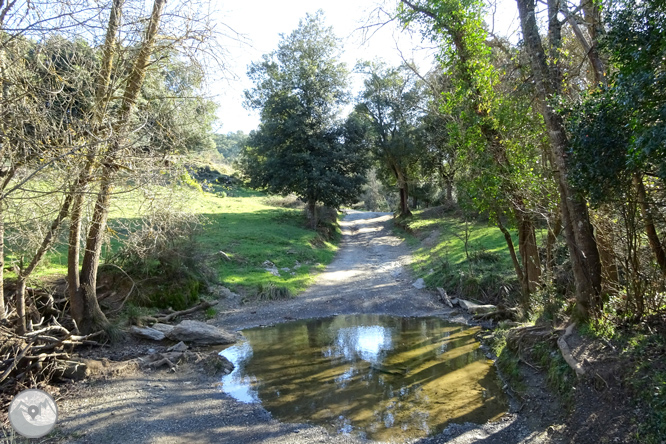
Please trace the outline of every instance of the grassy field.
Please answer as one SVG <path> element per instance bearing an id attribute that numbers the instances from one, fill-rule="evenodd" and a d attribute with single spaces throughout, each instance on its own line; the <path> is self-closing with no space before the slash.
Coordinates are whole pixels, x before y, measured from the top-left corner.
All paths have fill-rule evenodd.
<path id="1" fill-rule="evenodd" d="M 270 296 L 268 290 L 279 288 L 282 296 L 295 295 L 304 290 L 314 279 L 315 275 L 331 262 L 337 249 L 336 245 L 340 233 L 331 226 L 329 230 L 332 235 L 324 236 L 307 228 L 303 209 L 284 207 L 284 203 L 294 206 L 294 200 L 268 197 L 263 194 L 238 187 L 224 187 L 214 184 L 205 192 L 187 186 L 171 189 L 157 187 L 124 192 L 120 190 L 113 198 L 109 222 L 110 240 L 103 250 L 103 262 L 115 254 L 131 230 L 141 226 L 143 215 L 150 214 L 154 205 L 178 212 L 189 212 L 199 216 L 204 222 L 192 240 L 191 249 L 195 250 L 201 267 L 206 267 L 208 277 L 212 272 L 219 283 L 249 298 L 257 296 Z M 61 244 L 50 252 L 32 277 L 33 283 L 46 276 L 66 275 L 66 247 L 64 243 L 65 232 Z M 264 261 L 269 261 L 277 267 L 278 276 L 266 271 Z M 226 260 L 220 252 L 224 252 L 231 261 Z M 7 278 L 13 278 L 10 272 Z"/>
<path id="2" fill-rule="evenodd" d="M 429 288 L 443 287 L 449 294 L 476 300 L 496 303 L 502 300 L 515 298 L 520 290 L 504 237 L 498 228 L 474 221 L 467 221 L 456 212 L 433 209 L 414 211 L 414 215 L 399 222 L 397 232 L 407 240 L 415 249 L 412 267 L 416 276 L 422 277 Z M 517 237 L 513 240 L 517 247 Z"/>

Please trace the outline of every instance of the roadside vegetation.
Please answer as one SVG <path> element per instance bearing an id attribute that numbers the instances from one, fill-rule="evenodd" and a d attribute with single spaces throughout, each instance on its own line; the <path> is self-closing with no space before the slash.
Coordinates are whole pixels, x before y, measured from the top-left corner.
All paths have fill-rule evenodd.
<path id="1" fill-rule="evenodd" d="M 3 392 L 51 379 L 72 347 L 116 336 L 119 312 L 134 323 L 142 310 L 190 308 L 212 286 L 224 284 L 244 300 L 288 298 L 303 290 L 335 253 L 337 208 L 347 204 L 396 212 L 396 222 L 416 249 L 414 271 L 430 288 L 512 309 L 519 319 L 503 320 L 492 345 L 508 374 L 538 370 L 575 410 L 584 400 L 605 396 L 616 400 L 620 416 L 599 412 L 608 423 L 626 420 L 632 439 L 658 444 L 666 429 L 666 367 L 663 338 L 666 321 L 666 93 L 666 7 L 663 1 L 554 1 L 516 0 L 521 42 L 495 36 L 484 22 L 488 5 L 480 0 L 403 0 L 376 13 L 422 35 L 438 51 L 428 72 L 408 60 L 394 67 L 381 60 L 362 61 L 352 68 L 340 62 L 342 46 L 321 12 L 306 15 L 291 33 L 283 34 L 277 48 L 250 65 L 247 75 L 255 85 L 245 92 L 246 106 L 261 113 L 259 127 L 250 133 L 214 134 L 215 104 L 205 93 L 206 79 L 223 53 L 206 1 L 117 1 L 7 2 L 0 14 L 0 375 Z M 349 91 L 351 70 L 363 77 L 361 91 Z"/>

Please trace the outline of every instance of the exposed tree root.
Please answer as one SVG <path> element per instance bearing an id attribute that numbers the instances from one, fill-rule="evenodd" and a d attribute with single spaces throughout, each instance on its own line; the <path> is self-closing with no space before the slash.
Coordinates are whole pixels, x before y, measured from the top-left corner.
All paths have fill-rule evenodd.
<path id="1" fill-rule="evenodd" d="M 581 377 L 585 375 L 585 371 L 579 363 L 575 359 L 572 355 L 569 347 L 565 339 L 572 334 L 575 324 L 571 323 L 566 329 L 564 334 L 557 340 L 557 344 L 561 352 L 563 357 L 569 366 L 573 369 L 577 376 L 577 377 Z"/>

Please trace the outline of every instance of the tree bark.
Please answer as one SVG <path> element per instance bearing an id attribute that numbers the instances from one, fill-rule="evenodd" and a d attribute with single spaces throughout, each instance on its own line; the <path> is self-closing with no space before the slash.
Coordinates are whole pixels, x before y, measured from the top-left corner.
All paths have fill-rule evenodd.
<path id="1" fill-rule="evenodd" d="M 21 320 L 20 325 L 23 334 L 26 330 L 25 307 L 25 288 L 27 280 L 30 276 L 45 254 L 51 246 L 62 223 L 69 213 L 70 206 L 72 201 L 72 194 L 70 191 L 66 196 L 55 220 L 53 221 L 40 246 L 27 267 L 19 269 L 18 272 L 16 290 L 17 310 L 17 314 Z"/>
<path id="2" fill-rule="evenodd" d="M 529 293 L 533 293 L 537 288 L 541 280 L 541 266 L 536 238 L 534 222 L 529 216 L 522 214 L 518 222 L 519 246 L 519 250 L 524 269 L 524 273 L 525 287 Z"/>
<path id="3" fill-rule="evenodd" d="M 20 278 L 20 275 L 16 283 L 15 299 L 17 316 L 19 321 L 18 326 L 18 332 L 21 336 L 27 332 L 26 326 L 25 305 L 25 280 Z"/>
<path id="4" fill-rule="evenodd" d="M 73 318 L 77 319 L 73 311 L 82 311 L 74 305 L 79 304 L 80 276 L 80 252 L 82 221 L 86 192 L 101 150 L 98 144 L 93 144 L 86 157 L 86 162 L 79 176 L 74 188 L 71 214 L 70 219 L 70 230 L 68 248 L 68 271 L 67 275 L 68 293 Z M 116 52 L 116 44 L 122 17 L 122 11 L 124 0 L 113 0 L 107 27 L 100 72 L 98 76 L 95 95 L 95 101 L 92 118 L 93 130 L 102 123 L 106 114 L 106 108 L 113 64 Z M 93 317 L 100 318 L 100 314 L 96 313 Z"/>
<path id="5" fill-rule="evenodd" d="M 644 222 L 646 235 L 651 249 L 654 255 L 656 261 L 663 274 L 666 275 L 666 253 L 657 232 L 651 210 L 648 203 L 646 190 L 642 178 L 638 175 L 633 175 L 633 183 L 637 193 L 638 202 Z"/>
<path id="6" fill-rule="evenodd" d="M 318 220 L 317 215 L 316 200 L 313 198 L 309 198 L 307 202 L 308 214 L 310 221 L 312 230 L 316 230 L 317 228 Z"/>
<path id="7" fill-rule="evenodd" d="M 586 319 L 600 310 L 602 305 L 600 297 L 601 287 L 601 265 L 596 242 L 589 219 L 587 203 L 568 183 L 565 157 L 568 141 L 562 119 L 549 104 L 559 93 L 560 84 L 556 76 L 549 68 L 536 21 L 534 0 L 517 0 L 523 35 L 531 64 L 537 92 L 541 103 L 542 111 L 550 141 L 552 162 L 555 167 L 555 175 L 557 180 L 561 198 L 562 219 L 574 273 L 578 314 L 581 319 Z"/>
<path id="8" fill-rule="evenodd" d="M 4 259 L 4 217 L 3 204 L 0 200 L 0 322 L 6 318 L 6 307 L 4 293 L 4 268 L 5 264 Z"/>
<path id="9" fill-rule="evenodd" d="M 497 224 L 499 229 L 503 234 L 508 247 L 514 268 L 515 271 L 522 288 L 521 294 L 523 297 L 521 302 L 525 308 L 529 308 L 529 301 L 528 299 L 529 293 L 528 289 L 525 288 L 526 280 L 516 254 L 515 249 L 510 232 L 506 229 L 504 225 L 498 220 Z"/>
<path id="10" fill-rule="evenodd" d="M 96 293 L 96 282 L 99 263 L 108 213 L 108 206 L 110 201 L 111 183 L 112 178 L 108 171 L 103 171 L 106 173 L 102 179 L 100 190 L 94 209 L 92 222 L 88 234 L 80 278 L 80 284 L 75 296 L 71 301 L 71 311 L 79 329 L 85 335 L 100 329 L 106 329 L 109 324 L 98 303 Z"/>

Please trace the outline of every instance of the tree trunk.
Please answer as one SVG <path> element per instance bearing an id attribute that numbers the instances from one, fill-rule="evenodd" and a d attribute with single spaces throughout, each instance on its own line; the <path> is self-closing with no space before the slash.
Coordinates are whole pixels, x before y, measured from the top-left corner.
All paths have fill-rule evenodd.
<path id="1" fill-rule="evenodd" d="M 526 280 L 516 254 L 514 246 L 510 232 L 506 229 L 504 225 L 498 220 L 497 225 L 501 231 L 504 235 L 510 254 L 515 271 L 519 281 L 521 284 L 522 291 L 521 292 L 522 298 L 521 302 L 526 309 L 530 308 L 529 307 L 529 290 L 526 286 Z"/>
<path id="2" fill-rule="evenodd" d="M 79 287 L 71 301 L 71 312 L 81 333 L 88 334 L 98 330 L 108 328 L 109 324 L 98 303 L 96 293 L 96 286 L 97 272 L 99 264 L 108 214 L 111 191 L 111 172 L 105 168 L 98 198 L 95 205 L 91 224 L 86 242 Z"/>
<path id="3" fill-rule="evenodd" d="M 79 278 L 79 272 L 80 244 L 82 223 L 84 196 L 85 189 L 83 188 L 78 191 L 74 199 L 70 221 L 70 229 L 68 251 L 68 272 L 67 276 L 68 290 L 68 295 L 71 301 L 75 298 L 78 291 L 80 283 Z"/>
<path id="4" fill-rule="evenodd" d="M 556 168 L 555 173 L 561 197 L 561 209 L 567 243 L 572 262 L 575 281 L 578 314 L 581 319 L 586 319 L 598 312 L 601 308 L 601 265 L 598 250 L 589 219 L 587 205 L 584 199 L 572 189 L 567 180 L 567 171 L 565 156 L 568 143 L 563 120 L 550 105 L 550 101 L 559 93 L 559 83 L 555 73 L 549 70 L 545 52 L 543 48 L 536 20 L 534 0 L 517 0 L 523 35 L 530 60 L 537 91 L 541 103 L 542 111 L 550 139 L 552 163 Z"/>
<path id="5" fill-rule="evenodd" d="M 541 281 L 541 266 L 536 238 L 534 222 L 529 217 L 523 214 L 518 221 L 519 246 L 519 250 L 524 269 L 524 277 L 525 283 L 524 288 L 526 288 L 530 294 L 536 290 Z"/>
<path id="6" fill-rule="evenodd" d="M 316 230 L 317 228 L 318 223 L 316 201 L 314 198 L 309 198 L 307 202 L 308 213 L 308 217 L 309 217 L 312 230 Z"/>
<path id="7" fill-rule="evenodd" d="M 16 292 L 17 308 L 17 314 L 20 320 L 20 328 L 23 334 L 26 330 L 25 307 L 25 285 L 27 280 L 30 276 L 45 254 L 51 246 L 54 240 L 62 222 L 68 215 L 72 199 L 72 194 L 70 191 L 66 196 L 64 201 L 56 218 L 52 223 L 41 244 L 28 266 L 24 268 L 20 268 L 18 272 Z"/>
<path id="8" fill-rule="evenodd" d="M 646 233 L 650 247 L 654 255 L 656 261 L 663 274 L 666 275 L 666 254 L 655 227 L 654 220 L 647 199 L 647 193 L 642 178 L 638 175 L 633 175 L 633 183 L 636 189 L 638 202 L 644 222 Z"/>
<path id="9" fill-rule="evenodd" d="M 16 283 L 15 300 L 16 306 L 17 316 L 19 320 L 18 327 L 18 332 L 21 336 L 27 332 L 26 326 L 25 295 L 25 280 L 19 275 Z"/>
<path id="10" fill-rule="evenodd" d="M 549 224 L 546 248 L 546 268 L 549 278 L 552 279 L 555 262 L 553 251 L 554 246 L 557 238 L 561 232 L 561 213 L 559 209 L 555 211 L 559 214 L 552 225 Z"/>
<path id="11" fill-rule="evenodd" d="M 399 167 L 394 167 L 394 169 L 399 189 L 400 203 L 400 216 L 402 217 L 411 216 L 412 214 L 409 205 L 408 198 L 409 200 L 408 187 L 407 180 L 403 171 L 401 171 Z"/>
<path id="12" fill-rule="evenodd" d="M 6 318 L 6 309 L 4 293 L 4 268 L 5 264 L 4 259 L 4 217 L 3 204 L 0 200 L 0 322 Z"/>
<path id="13" fill-rule="evenodd" d="M 80 252 L 82 221 L 86 192 L 101 150 L 102 149 L 95 143 L 87 154 L 86 163 L 78 178 L 73 191 L 73 197 L 70 221 L 70 229 L 68 249 L 68 271 L 67 278 L 69 299 L 73 318 L 78 319 L 73 313 L 78 310 L 82 314 L 85 310 L 80 309 L 81 302 L 79 297 L 80 287 Z M 95 102 L 92 120 L 94 128 L 102 123 L 106 114 L 106 105 L 108 101 L 108 94 L 111 81 L 111 74 L 116 51 L 116 43 L 121 22 L 124 0 L 113 0 L 106 32 L 105 41 L 102 52 L 101 68 L 96 83 Z M 99 313 L 94 313 L 93 317 L 100 318 Z"/>

